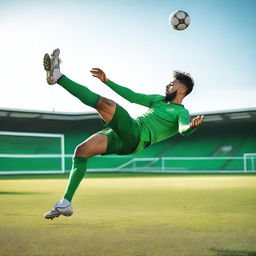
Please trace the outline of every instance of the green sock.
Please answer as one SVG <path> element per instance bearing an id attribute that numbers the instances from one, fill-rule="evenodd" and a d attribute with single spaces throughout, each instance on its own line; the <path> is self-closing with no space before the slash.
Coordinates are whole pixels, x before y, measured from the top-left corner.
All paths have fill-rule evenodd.
<path id="1" fill-rule="evenodd" d="M 56 82 L 64 88 L 74 96 L 76 97 L 85 104 L 92 107 L 95 107 L 100 97 L 100 95 L 96 94 L 88 89 L 88 88 L 77 83 L 71 80 L 65 76 L 63 76 Z"/>
<path id="2" fill-rule="evenodd" d="M 76 190 L 83 178 L 86 172 L 87 164 L 87 158 L 79 157 L 74 157 L 73 160 L 72 168 L 70 174 L 68 183 L 64 196 L 64 198 L 71 202 L 73 197 Z"/>

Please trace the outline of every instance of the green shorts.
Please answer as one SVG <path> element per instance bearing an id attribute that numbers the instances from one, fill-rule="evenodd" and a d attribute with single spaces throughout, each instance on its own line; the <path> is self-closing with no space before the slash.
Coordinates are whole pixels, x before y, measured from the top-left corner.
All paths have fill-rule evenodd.
<path id="1" fill-rule="evenodd" d="M 115 113 L 111 121 L 107 124 L 103 122 L 106 128 L 97 133 L 102 134 L 108 136 L 107 151 L 102 155 L 109 154 L 113 154 L 124 155 L 128 154 L 133 153 L 139 144 L 140 140 L 141 128 L 139 123 L 129 115 L 129 113 L 123 108 L 120 105 L 116 104 L 116 108 Z"/>

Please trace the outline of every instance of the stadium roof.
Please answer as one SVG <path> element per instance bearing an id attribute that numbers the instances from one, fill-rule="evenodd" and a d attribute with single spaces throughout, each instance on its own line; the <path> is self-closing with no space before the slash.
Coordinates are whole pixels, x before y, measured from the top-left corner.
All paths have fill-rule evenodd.
<path id="1" fill-rule="evenodd" d="M 80 113 L 60 112 L 40 111 L 16 109 L 6 109 L 2 108 L 0 111 L 0 118 L 4 117 L 11 118 L 25 118 L 40 119 L 65 120 L 74 121 L 90 119 L 99 119 L 100 117 L 96 112 L 92 113 Z M 191 116 L 194 117 L 198 115 L 205 115 L 204 122 L 228 120 L 243 119 L 256 121 L 256 108 L 247 108 L 249 109 L 226 110 L 216 111 L 210 112 L 192 113 Z"/>

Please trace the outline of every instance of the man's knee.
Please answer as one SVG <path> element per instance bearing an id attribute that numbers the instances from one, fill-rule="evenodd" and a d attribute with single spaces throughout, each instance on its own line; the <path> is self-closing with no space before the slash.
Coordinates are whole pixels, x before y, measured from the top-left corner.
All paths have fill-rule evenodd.
<path id="1" fill-rule="evenodd" d="M 96 109 L 99 110 L 104 110 L 111 109 L 115 108 L 116 103 L 114 101 L 104 97 L 100 97 L 100 98 L 96 106 Z"/>
<path id="2" fill-rule="evenodd" d="M 107 136 L 103 134 L 94 134 L 85 141 L 78 145 L 75 150 L 74 155 L 77 157 L 81 157 L 88 158 L 97 155 L 102 154 L 106 152 L 107 144 Z"/>
<path id="3" fill-rule="evenodd" d="M 79 156 L 81 157 L 88 158 L 94 155 L 92 151 L 92 148 L 90 144 L 92 143 L 89 142 L 85 142 L 81 144 L 80 144 L 76 147 L 74 155 L 77 157 Z"/>
<path id="4" fill-rule="evenodd" d="M 110 122 L 110 119 L 111 121 L 113 117 L 116 109 L 116 103 L 113 101 L 109 99 L 102 97 L 101 97 L 98 102 L 96 108 L 96 109 L 101 117 L 106 123 Z"/>

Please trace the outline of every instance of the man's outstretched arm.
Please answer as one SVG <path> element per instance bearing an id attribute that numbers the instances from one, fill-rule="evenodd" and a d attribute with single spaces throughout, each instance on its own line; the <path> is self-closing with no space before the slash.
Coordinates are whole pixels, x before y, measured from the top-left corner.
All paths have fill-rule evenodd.
<path id="1" fill-rule="evenodd" d="M 97 68 L 93 68 L 90 72 L 91 72 L 93 76 L 98 78 L 99 79 L 104 83 L 107 85 L 118 94 L 127 100 L 132 103 L 134 103 L 148 107 L 150 107 L 153 101 L 155 101 L 156 97 L 161 97 L 158 95 L 149 95 L 138 93 L 135 92 L 130 89 L 119 85 L 110 80 L 106 77 L 106 75 L 101 69 Z"/>

